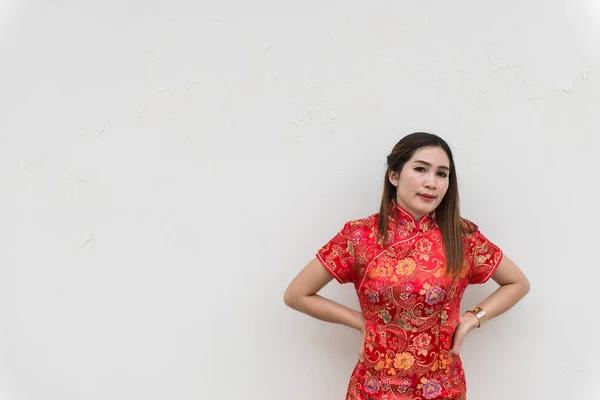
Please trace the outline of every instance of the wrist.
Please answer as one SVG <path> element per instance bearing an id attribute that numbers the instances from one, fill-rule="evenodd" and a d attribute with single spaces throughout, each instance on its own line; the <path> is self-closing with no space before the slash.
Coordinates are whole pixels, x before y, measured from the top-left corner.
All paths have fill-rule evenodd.
<path id="1" fill-rule="evenodd" d="M 465 312 L 462 317 L 463 321 L 471 330 L 474 329 L 478 328 L 480 325 L 479 319 L 472 313 L 470 312 Z"/>
<path id="2" fill-rule="evenodd" d="M 489 320 L 489 318 L 486 313 L 481 307 L 478 306 L 470 308 L 471 309 L 467 310 L 467 314 L 470 314 L 474 316 L 477 320 L 477 322 L 476 327 L 479 328 L 486 324 Z"/>
<path id="3" fill-rule="evenodd" d="M 362 313 L 358 311 L 352 309 L 353 313 L 353 318 L 351 324 L 351 328 L 353 328 L 357 330 L 362 332 L 364 328 L 365 324 L 364 317 Z"/>

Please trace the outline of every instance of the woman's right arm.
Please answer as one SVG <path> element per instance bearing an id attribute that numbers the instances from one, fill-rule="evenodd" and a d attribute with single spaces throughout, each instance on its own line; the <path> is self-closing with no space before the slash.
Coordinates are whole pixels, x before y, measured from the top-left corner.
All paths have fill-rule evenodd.
<path id="1" fill-rule="evenodd" d="M 351 309 L 317 294 L 323 287 L 333 279 L 332 275 L 326 270 L 316 257 L 311 262 L 306 265 L 292 281 L 287 288 L 284 295 L 284 301 L 286 305 L 296 310 L 323 321 L 340 324 L 359 330 L 364 336 L 364 319 L 361 312 Z"/>

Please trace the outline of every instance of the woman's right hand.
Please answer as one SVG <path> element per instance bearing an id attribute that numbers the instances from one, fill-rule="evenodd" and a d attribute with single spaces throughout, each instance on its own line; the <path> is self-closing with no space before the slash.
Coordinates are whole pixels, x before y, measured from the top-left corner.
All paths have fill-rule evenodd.
<path id="1" fill-rule="evenodd" d="M 364 317 L 362 313 L 358 312 L 357 319 L 358 317 L 358 329 L 361 334 L 362 337 L 361 344 L 359 352 L 359 358 L 361 362 L 364 362 L 364 353 L 366 338 L 366 326 Z"/>

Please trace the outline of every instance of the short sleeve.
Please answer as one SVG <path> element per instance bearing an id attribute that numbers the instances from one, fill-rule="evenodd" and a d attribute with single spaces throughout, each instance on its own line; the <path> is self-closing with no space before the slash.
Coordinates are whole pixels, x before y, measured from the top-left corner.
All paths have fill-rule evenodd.
<path id="1" fill-rule="evenodd" d="M 351 222 L 347 222 L 340 232 L 339 232 L 317 252 L 316 256 L 322 264 L 338 282 L 343 284 L 355 281 L 356 275 L 356 259 L 354 249 L 354 245 Z"/>
<path id="2" fill-rule="evenodd" d="M 487 282 L 493 274 L 500 263 L 503 256 L 502 250 L 488 239 L 477 229 L 469 238 L 469 262 L 470 266 L 469 281 L 470 284 L 481 284 Z"/>

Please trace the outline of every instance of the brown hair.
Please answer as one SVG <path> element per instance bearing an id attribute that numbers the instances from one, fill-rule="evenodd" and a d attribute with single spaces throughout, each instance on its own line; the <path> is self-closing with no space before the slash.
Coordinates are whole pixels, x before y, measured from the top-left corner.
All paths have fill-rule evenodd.
<path id="1" fill-rule="evenodd" d="M 462 270 L 464 261 L 464 252 L 466 235 L 473 232 L 473 226 L 460 218 L 459 201 L 459 196 L 456 169 L 451 149 L 443 139 L 434 134 L 422 132 L 415 132 L 404 137 L 395 145 L 392 151 L 387 157 L 387 167 L 384 179 L 384 185 L 378 224 L 378 233 L 385 247 L 388 243 L 388 228 L 389 206 L 392 200 L 396 201 L 396 187 L 389 181 L 389 173 L 392 171 L 400 173 L 406 163 L 418 149 L 425 147 L 438 147 L 444 150 L 450 160 L 449 183 L 447 192 L 435 212 L 438 225 L 441 231 L 446 256 L 447 274 L 454 278 L 458 277 Z"/>

